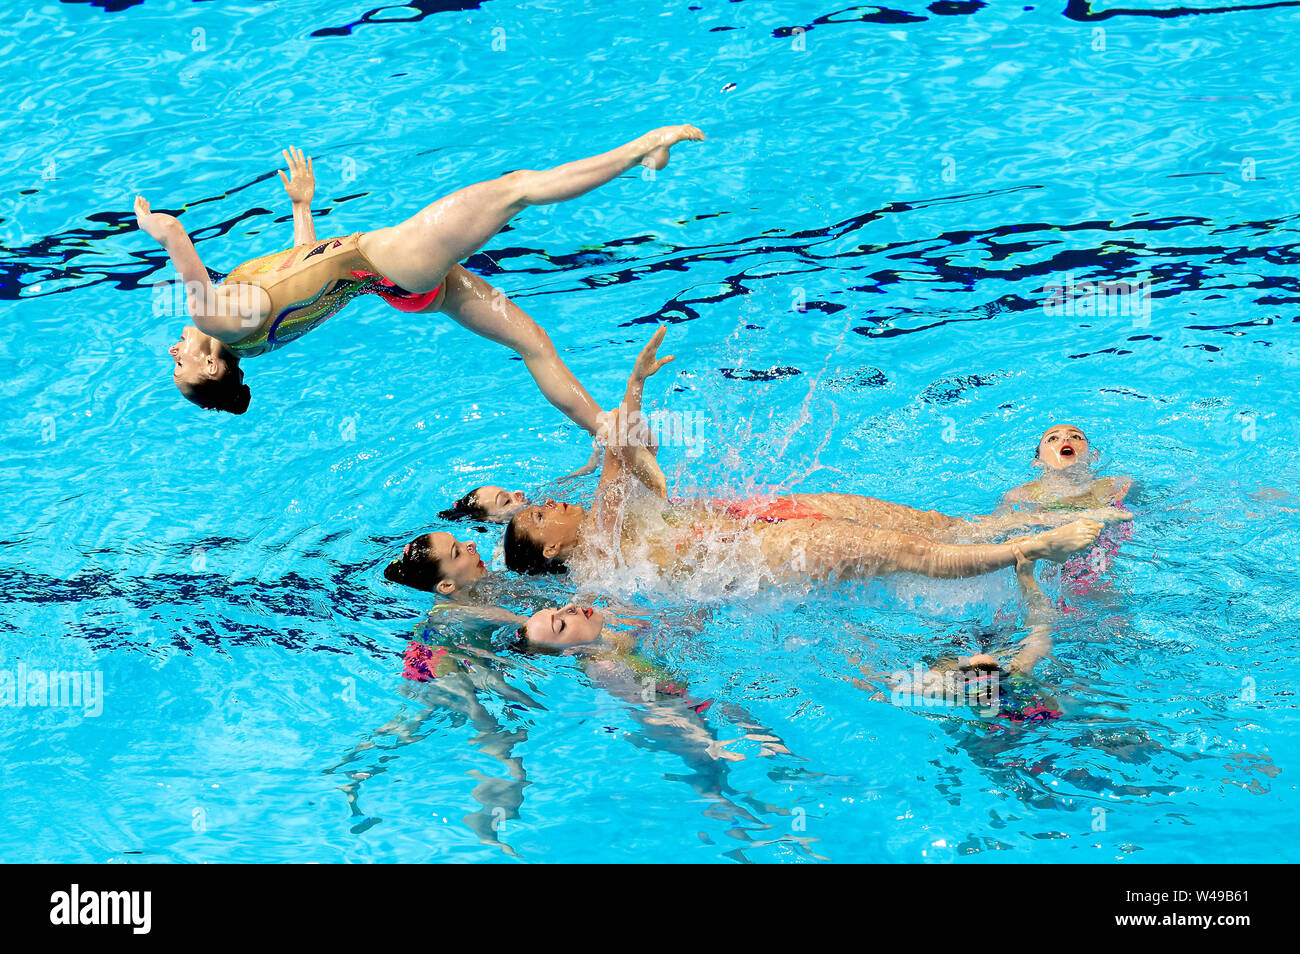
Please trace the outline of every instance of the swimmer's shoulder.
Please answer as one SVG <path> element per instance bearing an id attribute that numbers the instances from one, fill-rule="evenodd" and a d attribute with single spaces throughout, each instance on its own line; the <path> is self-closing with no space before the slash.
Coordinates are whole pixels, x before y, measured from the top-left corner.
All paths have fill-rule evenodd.
<path id="1" fill-rule="evenodd" d="M 1036 502 L 1042 498 L 1042 491 L 1039 482 L 1035 480 L 1015 487 L 1005 492 L 1000 504 L 1004 508 L 1011 508 L 1017 505 Z"/>

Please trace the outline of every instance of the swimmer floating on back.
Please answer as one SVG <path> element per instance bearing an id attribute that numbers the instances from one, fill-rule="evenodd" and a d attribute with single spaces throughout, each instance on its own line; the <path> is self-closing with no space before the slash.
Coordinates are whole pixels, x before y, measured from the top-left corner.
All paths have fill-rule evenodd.
<path id="1" fill-rule="evenodd" d="M 1060 509 L 1005 512 L 993 515 L 962 518 L 935 511 L 926 511 L 866 496 L 838 493 L 814 493 L 747 499 L 716 498 L 707 502 L 710 514 L 716 511 L 742 521 L 781 522 L 794 519 L 851 521 L 860 526 L 917 535 L 932 541 L 951 543 L 988 541 L 1010 532 L 1059 526 L 1081 517 L 1110 522 L 1128 520 L 1128 513 L 1113 507 L 1098 506 L 1075 512 Z M 415 537 L 384 571 L 387 579 L 426 591 L 470 597 L 466 590 L 489 574 L 473 543 L 456 539 L 451 533 L 435 531 Z M 523 491 L 511 491 L 491 484 L 476 488 L 438 515 L 444 519 L 469 519 L 490 523 L 508 523 L 515 514 L 533 505 Z M 542 506 L 566 511 L 571 505 L 546 500 Z M 701 507 L 703 502 L 687 502 L 683 505 Z"/>
<path id="2" fill-rule="evenodd" d="M 1076 518 L 1074 514 L 1050 513 L 1034 517 L 1018 514 L 965 519 L 858 495 L 828 493 L 820 494 L 795 494 L 785 498 L 758 498 L 751 500 L 715 499 L 710 503 L 732 517 L 770 522 L 800 518 L 849 520 L 863 526 L 915 533 L 935 541 L 952 542 L 988 539 L 1002 533 L 1033 527 L 1059 525 Z M 388 580 L 428 592 L 469 595 L 465 592 L 490 573 L 474 542 L 459 539 L 447 531 L 432 531 L 413 538 L 383 572 Z M 490 485 L 473 490 L 438 515 L 445 519 L 467 518 L 489 523 L 508 523 L 516 512 L 533 505 L 522 491 L 509 491 Z M 1094 508 L 1077 515 L 1105 521 L 1121 519 L 1123 513 L 1113 508 Z M 564 508 L 569 505 L 547 500 L 543 505 Z"/>
<path id="3" fill-rule="evenodd" d="M 1058 562 L 1094 542 L 1103 525 L 1095 519 L 1077 519 L 1062 527 L 1003 543 L 951 544 L 921 534 L 919 525 L 896 529 L 872 526 L 838 512 L 824 513 L 796 500 L 781 500 L 738 513 L 700 504 L 664 504 L 656 508 L 663 516 L 655 527 L 625 509 L 631 449 L 620 441 L 608 444 L 594 508 L 590 509 L 552 502 L 526 508 L 512 517 L 505 536 L 506 563 L 514 571 L 534 573 L 563 571 L 575 558 L 597 565 L 621 562 L 631 550 L 641 550 L 666 576 L 689 572 L 698 559 L 697 546 L 705 536 L 726 540 L 731 547 L 750 552 L 776 579 L 861 579 L 902 572 L 947 578 L 973 576 L 1016 565 L 1018 552 L 1030 560 L 1045 559 Z M 659 329 L 634 363 L 622 406 L 604 420 L 625 433 L 627 421 L 639 420 L 644 381 L 672 359 L 655 357 L 665 329 Z"/>
<path id="4" fill-rule="evenodd" d="M 1086 516 L 1090 508 L 1110 507 L 1127 517 L 1132 515 L 1120 508 L 1133 501 L 1135 484 L 1131 478 L 1097 476 L 1091 468 L 1098 455 L 1082 430 L 1074 425 L 1062 424 L 1047 428 L 1038 442 L 1033 463 L 1043 471 L 1041 478 L 1012 489 L 1004 495 L 996 512 L 998 519 L 1006 519 L 1018 514 L 1028 517 L 1050 513 Z M 1081 554 L 1068 562 L 1062 569 L 1061 578 L 1064 585 L 1061 607 L 1068 611 L 1065 595 L 1082 596 L 1104 583 L 1108 571 L 1118 556 L 1122 544 L 1131 537 L 1132 525 L 1125 523 L 1108 529 L 1086 556 Z"/>
<path id="5" fill-rule="evenodd" d="M 181 223 L 172 215 L 152 212 L 142 195 L 134 200 L 138 225 L 164 247 L 185 284 L 189 314 L 194 322 L 171 349 L 174 383 L 186 398 L 200 406 L 243 414 L 252 398 L 240 365 L 242 358 L 260 355 L 307 334 L 361 293 L 374 291 L 398 309 L 420 313 L 440 311 L 469 330 L 518 352 L 546 398 L 577 424 L 594 435 L 599 408 L 564 364 L 547 335 L 532 319 L 485 281 L 457 264 L 487 243 L 514 216 L 526 207 L 567 201 L 591 191 L 638 165 L 661 170 L 669 161 L 669 148 L 682 141 L 703 141 L 703 134 L 694 125 L 660 127 L 607 153 L 541 171 L 522 170 L 470 186 L 435 201 L 410 218 L 393 226 L 317 242 L 309 209 L 314 183 L 312 164 L 300 151 L 286 152 L 292 178 L 281 177 L 294 203 L 294 247 L 243 262 L 216 287 Z M 659 468 L 645 464 L 652 476 Z"/>
<path id="6" fill-rule="evenodd" d="M 495 485 L 485 485 L 472 489 L 460 498 L 449 508 L 438 514 L 443 519 L 451 520 L 466 519 L 483 522 L 505 524 L 519 510 L 528 505 L 530 501 L 524 491 L 517 490 L 511 491 Z"/>
<path id="7" fill-rule="evenodd" d="M 517 625 L 515 648 L 522 650 L 543 650 L 578 657 L 589 680 L 653 717 L 645 724 L 676 728 L 701 747 L 711 759 L 740 760 L 744 757 L 725 748 L 715 736 L 702 732 L 699 722 L 707 710 L 725 713 L 732 725 L 746 730 L 743 739 L 761 743 L 761 755 L 789 754 L 789 750 L 772 728 L 759 724 L 755 717 L 732 703 L 693 699 L 688 685 L 675 673 L 639 652 L 638 633 L 647 627 L 634 619 L 619 618 L 590 605 L 569 604 L 563 607 L 543 609 L 527 617 L 500 610 L 488 621 Z M 425 683 L 445 678 L 461 664 L 459 654 L 449 652 L 447 648 L 414 641 L 405 652 L 405 677 Z M 481 655 L 474 660 L 476 668 L 483 666 Z"/>
<path id="8" fill-rule="evenodd" d="M 475 542 L 457 540 L 450 532 L 436 531 L 421 535 L 406 544 L 401 555 L 385 568 L 384 575 L 390 581 L 428 592 L 436 592 L 445 596 L 457 592 L 463 593 L 488 574 L 486 564 L 479 554 Z"/>

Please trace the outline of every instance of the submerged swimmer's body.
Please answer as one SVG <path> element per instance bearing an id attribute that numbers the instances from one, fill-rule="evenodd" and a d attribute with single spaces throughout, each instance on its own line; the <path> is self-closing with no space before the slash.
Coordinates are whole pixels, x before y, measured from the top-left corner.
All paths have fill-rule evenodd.
<path id="1" fill-rule="evenodd" d="M 1018 550 L 1026 559 L 1062 560 L 1094 541 L 1102 526 L 1097 520 L 1079 519 L 1059 528 L 1004 543 L 952 544 L 916 532 L 927 517 L 922 513 L 865 497 L 850 502 L 845 495 L 807 495 L 786 518 L 773 521 L 743 517 L 703 503 L 657 506 L 659 527 L 639 518 L 636 510 L 626 507 L 628 447 L 609 444 L 594 508 L 590 509 L 552 502 L 523 509 L 512 517 L 505 538 L 506 563 L 511 569 L 524 572 L 558 572 L 574 559 L 614 565 L 639 551 L 668 576 L 694 569 L 693 543 L 719 537 L 757 556 L 775 578 L 850 579 L 908 572 L 934 577 L 969 577 L 1015 565 Z M 661 328 L 637 359 L 617 419 L 605 418 L 621 434 L 628 433 L 627 422 L 639 420 L 644 381 L 672 358 L 656 359 L 656 349 L 664 334 Z M 879 525 L 881 520 L 905 522 L 906 530 Z M 844 517 L 851 512 L 860 517 L 870 515 L 875 523 Z"/>
<path id="2" fill-rule="evenodd" d="M 921 705 L 929 711 L 937 699 L 953 706 L 968 706 L 979 711 L 984 717 L 1008 720 L 1015 723 L 1039 722 L 1056 718 L 1062 714 L 1057 703 L 1033 677 L 1033 670 L 1053 649 L 1052 622 L 1059 616 L 1035 579 L 1035 562 L 1018 556 L 1016 574 L 1025 607 L 1026 637 L 1014 648 L 1001 654 L 1006 662 L 985 651 L 967 657 L 943 656 L 927 669 L 918 664 L 911 672 L 880 673 L 867 666 L 861 668 L 863 678 L 854 677 L 850 680 L 856 687 L 872 691 L 873 698 L 882 701 L 890 699 L 897 705 Z M 882 682 L 887 686 L 888 693 L 873 688 Z"/>

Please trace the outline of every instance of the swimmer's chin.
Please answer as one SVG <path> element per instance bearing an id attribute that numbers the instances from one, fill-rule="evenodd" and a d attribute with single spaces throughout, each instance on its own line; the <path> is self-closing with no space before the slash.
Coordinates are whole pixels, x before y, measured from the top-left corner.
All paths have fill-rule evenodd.
<path id="1" fill-rule="evenodd" d="M 1075 455 L 1071 457 L 1061 457 L 1059 464 L 1055 465 L 1044 463 L 1043 467 L 1046 472 L 1059 474 L 1072 477 L 1091 474 L 1091 463 L 1084 455 Z"/>

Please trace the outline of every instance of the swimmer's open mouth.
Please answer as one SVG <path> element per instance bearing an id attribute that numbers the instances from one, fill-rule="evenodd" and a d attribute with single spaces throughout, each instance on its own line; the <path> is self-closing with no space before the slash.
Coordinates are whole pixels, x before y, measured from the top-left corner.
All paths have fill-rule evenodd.
<path id="1" fill-rule="evenodd" d="M 1075 456 L 1075 450 L 1069 446 L 1064 446 L 1060 452 L 1060 456 L 1065 457 L 1071 457 Z"/>
<path id="2" fill-rule="evenodd" d="M 585 607 L 582 611 L 585 616 L 589 619 L 593 616 L 594 612 L 593 608 L 589 607 Z"/>

